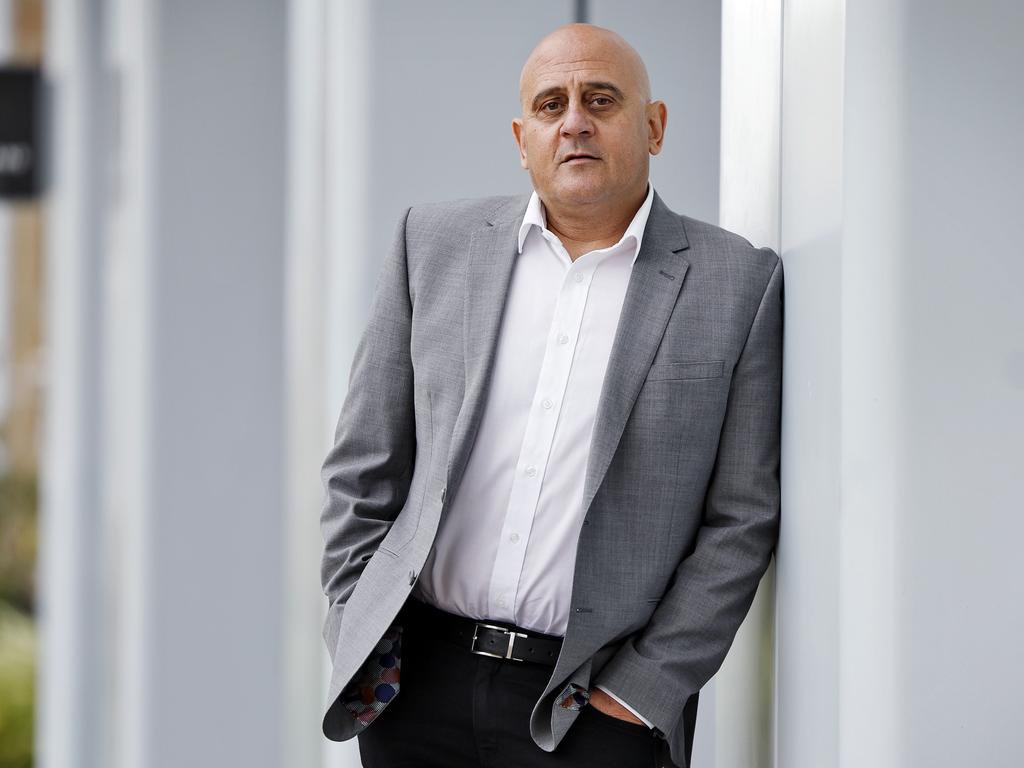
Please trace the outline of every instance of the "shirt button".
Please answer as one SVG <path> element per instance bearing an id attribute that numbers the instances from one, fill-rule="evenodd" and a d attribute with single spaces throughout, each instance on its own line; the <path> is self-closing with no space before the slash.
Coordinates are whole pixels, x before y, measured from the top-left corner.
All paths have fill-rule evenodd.
<path id="1" fill-rule="evenodd" d="M 506 605 L 506 601 L 504 596 L 499 596 L 496 601 L 496 604 L 500 607 L 504 608 Z"/>
<path id="2" fill-rule="evenodd" d="M 552 408 L 553 403 L 550 399 L 546 398 L 542 401 L 542 406 L 546 409 L 548 409 Z"/>
<path id="3" fill-rule="evenodd" d="M 510 534 L 509 539 L 512 543 L 516 543 L 518 542 L 520 537 L 518 533 L 516 532 L 512 532 L 514 533 Z"/>
<path id="4" fill-rule="evenodd" d="M 562 333 L 558 335 L 557 340 L 559 344 L 566 344 L 570 338 L 566 334 Z"/>
<path id="5" fill-rule="evenodd" d="M 577 283 L 579 283 L 583 282 L 584 278 L 584 277 L 583 273 L 579 272 L 575 274 L 575 279 Z"/>
<path id="6" fill-rule="evenodd" d="M 531 477 L 535 476 L 537 473 L 537 468 L 532 465 L 526 468 L 526 474 Z"/>

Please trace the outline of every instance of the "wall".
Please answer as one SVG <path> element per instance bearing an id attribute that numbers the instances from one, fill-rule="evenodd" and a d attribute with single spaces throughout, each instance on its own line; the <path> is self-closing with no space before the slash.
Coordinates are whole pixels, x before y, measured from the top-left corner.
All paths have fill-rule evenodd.
<path id="1" fill-rule="evenodd" d="M 1014 75 L 1024 66 L 1024 11 L 1015 3 L 838 2 L 825 4 L 788 0 L 783 13 L 782 242 L 787 278 L 784 523 L 779 555 L 778 766 L 1012 766 L 1023 760 L 1021 685 L 1024 669 L 1015 659 L 1024 618 L 1014 569 L 1021 506 L 1015 483 L 1024 415 L 1019 287 L 1024 273 L 1019 247 L 1024 101 Z"/>

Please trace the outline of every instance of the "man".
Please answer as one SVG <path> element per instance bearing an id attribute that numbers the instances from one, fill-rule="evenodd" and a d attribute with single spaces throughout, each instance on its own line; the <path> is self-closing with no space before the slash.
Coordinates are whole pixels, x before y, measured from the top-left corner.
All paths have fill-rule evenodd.
<path id="1" fill-rule="evenodd" d="M 416 206 L 406 211 L 381 273 L 367 328 L 358 346 L 333 446 L 324 463 L 322 584 L 330 601 L 323 634 L 334 664 L 323 731 L 332 741 L 357 737 L 364 766 L 688 766 L 699 690 L 721 665 L 769 561 L 778 532 L 783 270 L 777 254 L 712 225 L 670 211 L 648 183 L 649 157 L 661 151 L 667 106 L 651 99 L 645 66 L 633 48 L 609 30 L 577 23 L 560 28 L 538 43 L 521 72 L 522 115 L 511 127 L 535 194 Z"/>

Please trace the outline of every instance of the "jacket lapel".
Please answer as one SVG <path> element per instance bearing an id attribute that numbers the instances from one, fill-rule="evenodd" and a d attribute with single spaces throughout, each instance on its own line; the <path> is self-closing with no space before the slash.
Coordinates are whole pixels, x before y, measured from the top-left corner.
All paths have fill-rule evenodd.
<path id="1" fill-rule="evenodd" d="M 632 270 L 598 403 L 583 492 L 582 507 L 585 516 L 610 464 L 636 397 L 646 377 L 676 302 L 689 262 L 677 254 L 690 246 L 678 216 L 671 212 L 655 192 L 640 251 Z"/>
<path id="2" fill-rule="evenodd" d="M 447 497 L 452 498 L 464 471 L 480 420 L 493 366 L 497 340 L 517 250 L 518 229 L 524 216 L 529 195 L 518 197 L 496 212 L 485 225 L 472 233 L 468 248 L 465 272 L 464 339 L 465 387 L 463 402 L 454 426 L 447 471 Z"/>

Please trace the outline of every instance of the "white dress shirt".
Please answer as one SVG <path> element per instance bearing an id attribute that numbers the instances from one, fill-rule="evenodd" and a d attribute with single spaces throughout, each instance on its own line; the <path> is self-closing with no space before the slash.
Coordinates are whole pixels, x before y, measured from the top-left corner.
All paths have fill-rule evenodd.
<path id="1" fill-rule="evenodd" d="M 536 192 L 531 196 L 519 233 L 518 248 L 497 343 L 492 378 L 478 432 L 460 486 L 446 514 L 413 592 L 418 598 L 444 610 L 473 618 L 502 620 L 542 633 L 564 637 L 568 620 L 577 542 L 583 518 L 582 501 L 584 480 L 598 400 L 627 287 L 653 201 L 653 186 L 649 184 L 647 196 L 620 240 L 613 246 L 585 253 L 573 261 L 557 236 L 547 229 L 545 210 Z M 651 728 L 651 723 L 612 692 L 599 685 Z"/>

